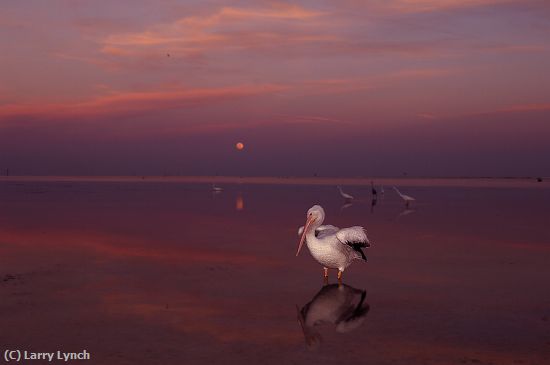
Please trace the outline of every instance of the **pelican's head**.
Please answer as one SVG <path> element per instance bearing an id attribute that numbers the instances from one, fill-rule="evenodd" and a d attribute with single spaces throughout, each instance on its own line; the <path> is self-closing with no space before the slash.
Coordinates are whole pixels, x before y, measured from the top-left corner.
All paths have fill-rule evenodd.
<path id="1" fill-rule="evenodd" d="M 313 205 L 307 212 L 307 219 L 312 218 L 316 224 L 314 225 L 317 227 L 321 225 L 324 220 L 325 216 L 325 213 L 323 208 L 319 205 Z"/>
<path id="2" fill-rule="evenodd" d="M 298 255 L 305 240 L 307 233 L 312 230 L 315 231 L 315 229 L 321 225 L 325 217 L 325 213 L 323 208 L 319 205 L 315 205 L 307 211 L 306 222 L 301 237 L 296 255 Z"/>

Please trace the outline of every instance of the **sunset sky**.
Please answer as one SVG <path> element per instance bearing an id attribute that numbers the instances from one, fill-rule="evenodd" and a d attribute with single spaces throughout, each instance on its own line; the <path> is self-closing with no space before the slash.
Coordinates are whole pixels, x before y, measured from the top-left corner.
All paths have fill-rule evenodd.
<path id="1" fill-rule="evenodd" d="M 410 176 L 550 176 L 550 1 L 482 0 L 265 1 L 154 1 L 4 0 L 0 12 L 0 169 L 17 174 L 52 175 L 127 175 L 162 174 L 213 175 L 400 176 L 405 172 Z M 235 149 L 236 142 L 244 142 L 244 150 Z"/>

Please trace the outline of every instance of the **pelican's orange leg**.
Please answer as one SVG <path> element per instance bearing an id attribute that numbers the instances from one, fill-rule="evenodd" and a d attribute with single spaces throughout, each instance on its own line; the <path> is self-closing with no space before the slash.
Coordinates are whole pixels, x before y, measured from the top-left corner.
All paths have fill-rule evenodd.
<path id="1" fill-rule="evenodd" d="M 338 282 L 341 283 L 342 281 L 342 276 L 343 272 L 339 270 L 338 271 L 338 277 L 337 275 L 338 279 Z"/>

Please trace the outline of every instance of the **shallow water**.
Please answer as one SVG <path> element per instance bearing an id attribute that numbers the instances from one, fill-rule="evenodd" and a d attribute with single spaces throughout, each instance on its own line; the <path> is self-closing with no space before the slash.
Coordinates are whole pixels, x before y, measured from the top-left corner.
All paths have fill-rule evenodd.
<path id="1" fill-rule="evenodd" d="M 334 186 L 314 185 L 222 184 L 223 192 L 213 195 L 210 184 L 112 181 L 6 181 L 0 181 L 0 345 L 4 348 L 46 352 L 87 350 L 97 364 L 193 364 L 206 363 L 345 364 L 550 364 L 550 189 L 522 187 L 452 186 L 437 186 L 429 182 L 402 187 L 402 192 L 418 199 L 408 210 L 389 186 L 373 207 L 369 186 L 347 186 L 344 190 L 358 198 L 351 206 L 344 206 Z M 296 259 L 297 227 L 304 224 L 306 210 L 316 202 L 325 208 L 328 223 L 339 226 L 364 225 L 373 244 L 367 251 L 368 263 L 356 262 L 344 274 L 344 286 L 332 285 L 323 289 L 322 270 L 305 249 Z M 336 284 L 336 273 L 331 271 L 330 284 Z M 342 308 L 352 308 L 343 315 Z"/>

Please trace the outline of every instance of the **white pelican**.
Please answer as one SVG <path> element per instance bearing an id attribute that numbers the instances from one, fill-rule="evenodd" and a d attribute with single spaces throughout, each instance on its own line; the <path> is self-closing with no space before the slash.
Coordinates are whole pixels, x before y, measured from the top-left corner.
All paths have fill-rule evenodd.
<path id="1" fill-rule="evenodd" d="M 415 201 L 416 199 L 410 196 L 402 194 L 395 186 L 393 188 L 397 193 L 404 201 L 407 208 L 409 206 L 410 202 Z"/>
<path id="2" fill-rule="evenodd" d="M 328 279 L 328 268 L 338 269 L 338 280 L 341 280 L 343 272 L 351 263 L 355 259 L 361 259 L 366 261 L 366 257 L 361 248 L 370 247 L 370 243 L 367 237 L 365 229 L 359 226 L 347 228 L 339 229 L 333 226 L 322 226 L 325 216 L 324 210 L 320 205 L 316 205 L 308 210 L 305 228 L 301 232 L 301 236 L 296 255 L 297 257 L 305 241 L 312 255 L 324 268 L 324 278 Z"/>
<path id="3" fill-rule="evenodd" d="M 212 185 L 212 191 L 216 193 L 222 192 L 223 190 L 223 188 L 216 186 L 214 182 Z"/>
<path id="4" fill-rule="evenodd" d="M 340 186 L 337 186 L 338 189 L 340 194 L 346 201 L 350 201 L 354 199 L 355 198 L 351 195 L 344 192 L 343 191 Z"/>
<path id="5" fill-rule="evenodd" d="M 298 310 L 298 320 L 303 331 L 307 347 L 311 349 L 317 348 L 321 341 L 321 337 L 316 327 L 325 324 L 330 324 L 335 325 L 336 332 L 343 333 L 349 332 L 361 326 L 364 322 L 370 307 L 365 301 L 366 294 L 366 290 L 360 290 L 344 284 L 333 284 L 323 286 L 310 302 L 303 306 L 302 310 Z"/>

